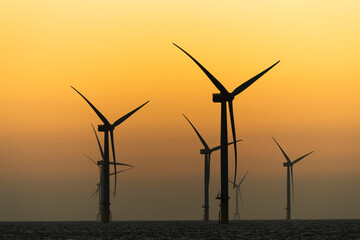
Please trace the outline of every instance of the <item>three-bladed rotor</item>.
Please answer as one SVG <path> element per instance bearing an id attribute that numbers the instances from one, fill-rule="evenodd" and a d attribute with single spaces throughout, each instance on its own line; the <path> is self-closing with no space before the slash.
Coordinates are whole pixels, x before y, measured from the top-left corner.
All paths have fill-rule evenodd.
<path id="1" fill-rule="evenodd" d="M 103 160 L 97 161 L 97 162 L 84 153 L 85 158 L 86 157 L 96 165 L 97 165 L 99 169 L 99 173 L 100 177 L 99 183 L 97 183 L 97 187 L 98 186 L 94 193 L 92 194 L 91 198 L 95 198 L 100 190 L 102 183 L 103 180 L 101 179 L 103 178 L 102 169 L 104 163 L 103 156 L 104 156 L 101 144 L 100 143 L 99 139 L 95 130 L 92 124 L 91 124 L 98 143 L 99 148 L 102 159 Z M 109 164 L 113 164 L 117 165 L 128 166 L 129 168 L 112 173 L 109 174 L 109 176 L 132 169 L 134 166 L 127 164 L 121 163 L 109 162 Z"/>
<path id="2" fill-rule="evenodd" d="M 202 154 L 211 154 L 211 153 L 220 149 L 221 149 L 221 146 L 218 146 L 213 148 L 209 148 L 209 147 L 205 141 L 195 127 L 187 117 L 183 114 L 183 115 L 192 127 L 200 140 L 204 147 L 204 149 L 201 149 L 200 152 Z M 230 145 L 234 143 L 235 142 L 231 142 L 227 144 Z M 242 139 L 238 140 L 236 142 L 242 141 Z"/>
<path id="3" fill-rule="evenodd" d="M 294 189 L 293 172 L 293 165 L 301 160 L 307 156 L 314 152 L 315 151 L 310 152 L 306 154 L 301 157 L 297 158 L 296 160 L 292 161 L 290 159 L 282 148 L 277 141 L 273 138 L 273 139 L 283 154 L 285 158 L 287 161 L 283 163 L 283 166 L 286 167 L 290 168 L 291 176 L 292 191 L 293 199 L 294 202 Z"/>
<path id="4" fill-rule="evenodd" d="M 103 123 L 103 125 L 99 125 L 98 128 L 99 131 L 110 132 L 110 137 L 112 149 L 114 163 L 112 164 L 114 167 L 115 182 L 114 189 L 114 196 L 116 193 L 117 177 L 117 173 L 116 166 L 117 166 L 115 154 L 114 139 L 113 132 L 114 128 L 123 122 L 141 108 L 149 102 L 149 101 L 146 102 L 122 117 L 117 120 L 112 124 L 108 121 L 94 105 L 77 90 L 73 87 L 71 86 L 90 106 L 101 120 Z M 103 158 L 104 154 L 101 148 L 101 145 L 99 145 L 101 150 L 100 149 Z M 98 143 L 100 144 L 99 140 Z"/>
<path id="5" fill-rule="evenodd" d="M 260 73 L 239 86 L 233 92 L 229 93 L 225 87 L 206 69 L 194 58 L 188 53 L 183 49 L 174 43 L 173 44 L 177 47 L 193 60 L 207 76 L 220 92 L 220 93 L 213 94 L 213 102 L 228 102 L 229 111 L 231 124 L 232 128 L 232 133 L 234 145 L 235 163 L 235 167 L 234 182 L 236 182 L 237 168 L 237 144 L 234 118 L 233 109 L 233 105 L 232 100 L 233 102 L 234 97 L 243 91 L 247 88 L 263 75 L 277 64 L 280 62 L 278 61 L 274 64 Z"/>
<path id="6" fill-rule="evenodd" d="M 227 180 L 235 186 L 236 190 L 239 194 L 241 202 L 242 207 L 243 206 L 243 202 L 241 193 L 240 188 L 240 186 L 244 180 L 248 173 L 248 170 L 244 175 L 242 179 L 240 180 L 238 184 L 236 184 L 236 183 L 229 180 Z"/>

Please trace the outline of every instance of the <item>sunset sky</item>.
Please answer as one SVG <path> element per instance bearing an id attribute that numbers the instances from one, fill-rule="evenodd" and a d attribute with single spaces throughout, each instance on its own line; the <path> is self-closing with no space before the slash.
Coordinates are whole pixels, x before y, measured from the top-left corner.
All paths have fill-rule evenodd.
<path id="1" fill-rule="evenodd" d="M 100 156 L 91 126 L 102 123 L 89 106 L 69 85 L 74 87 L 87 97 L 108 119 L 111 123 L 148 100 L 148 104 L 115 129 L 115 141 L 117 161 L 132 164 L 137 168 L 119 175 L 117 196 L 111 199 L 111 209 L 114 220 L 202 220 L 204 159 L 200 153 L 201 143 L 182 115 L 186 114 L 211 147 L 220 144 L 220 104 L 212 103 L 212 94 L 219 92 L 197 65 L 171 43 L 176 43 L 187 51 L 205 67 L 230 91 L 279 60 L 282 61 L 255 83 L 235 98 L 234 109 L 237 137 L 244 140 L 238 144 L 238 176 L 249 173 L 241 188 L 245 207 L 240 209 L 240 217 L 244 219 L 284 219 L 286 200 L 286 169 L 281 165 L 285 160 L 272 138 L 276 139 L 292 160 L 311 151 L 315 152 L 294 166 L 295 202 L 292 213 L 294 219 L 360 218 L 360 6 L 360 0 L 316 0 L 289 1 L 283 0 L 232 0 L 226 1 L 204 0 L 152 0 L 113 1 L 81 0 L 1 0 L 0 5 L 0 105 L 1 109 L 0 160 L 0 221 L 63 220 L 95 220 L 98 208 L 98 199 L 90 199 L 99 179 L 97 167 L 83 156 L 83 152 L 97 160 Z M 212 154 L 210 189 L 210 219 L 217 219 L 219 201 L 214 200 L 220 188 L 220 153 Z M 229 148 L 229 176 L 233 178 L 234 170 L 233 149 Z M 231 219 L 235 209 L 235 192 L 229 186 Z"/>

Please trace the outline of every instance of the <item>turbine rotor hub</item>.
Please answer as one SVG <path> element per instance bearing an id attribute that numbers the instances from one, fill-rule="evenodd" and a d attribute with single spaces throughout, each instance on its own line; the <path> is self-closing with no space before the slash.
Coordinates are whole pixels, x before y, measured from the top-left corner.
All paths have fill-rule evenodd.
<path id="1" fill-rule="evenodd" d="M 284 167 L 288 167 L 292 165 L 290 162 L 284 162 L 283 165 Z"/>
<path id="2" fill-rule="evenodd" d="M 210 150 L 206 149 L 201 149 L 200 152 L 200 154 L 206 154 L 210 153 Z"/>

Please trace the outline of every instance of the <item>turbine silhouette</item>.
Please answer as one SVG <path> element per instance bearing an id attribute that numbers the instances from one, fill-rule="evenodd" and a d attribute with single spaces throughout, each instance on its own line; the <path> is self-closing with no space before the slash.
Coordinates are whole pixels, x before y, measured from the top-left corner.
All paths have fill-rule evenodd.
<path id="1" fill-rule="evenodd" d="M 209 188 L 210 168 L 210 163 L 211 153 L 220 149 L 221 147 L 222 146 L 218 146 L 210 149 L 206 142 L 205 141 L 197 130 L 187 117 L 183 114 L 183 115 L 192 127 L 200 140 L 204 147 L 205 148 L 200 150 L 200 154 L 204 154 L 205 158 L 204 164 L 205 162 L 204 171 L 204 203 L 203 207 L 204 209 L 204 213 L 203 220 L 208 221 L 209 219 Z M 235 143 L 233 142 L 229 143 L 227 144 L 229 145 Z M 243 140 L 237 140 L 237 142 L 241 141 Z"/>
<path id="2" fill-rule="evenodd" d="M 241 193 L 240 186 L 244 180 L 248 173 L 248 171 L 247 171 L 241 180 L 238 184 L 236 184 L 233 182 L 229 180 L 229 182 L 233 184 L 234 186 L 235 184 L 236 198 L 236 211 L 234 215 L 234 220 L 240 220 L 240 218 L 238 206 L 238 195 L 240 196 L 241 204 L 243 208 L 243 202 Z"/>
<path id="3" fill-rule="evenodd" d="M 97 161 L 97 162 L 88 156 L 89 155 L 84 154 L 85 158 L 86 157 L 96 165 L 98 166 L 99 172 L 99 181 L 97 184 L 97 188 L 91 196 L 91 198 L 95 198 L 98 194 L 99 196 L 99 211 L 97 215 L 97 220 L 99 220 L 101 219 L 102 207 L 103 207 L 101 203 L 102 203 L 102 195 L 101 193 L 103 192 L 102 188 L 103 188 L 102 180 L 103 172 L 103 168 L 104 160 Z M 101 157 L 103 158 L 103 150 L 96 132 L 93 125 L 91 124 L 93 130 L 97 141 Z M 135 167 L 133 166 L 128 164 L 120 163 L 116 163 L 116 165 L 128 166 L 130 168 L 123 170 L 117 171 L 117 173 L 123 172 L 131 169 Z M 112 176 L 116 173 L 110 173 L 109 176 Z M 109 164 L 114 164 L 114 162 L 109 162 Z"/>
<path id="4" fill-rule="evenodd" d="M 118 165 L 116 162 L 114 142 L 114 138 L 113 134 L 114 128 L 123 122 L 141 108 L 150 101 L 146 102 L 140 106 L 117 120 L 112 124 L 103 116 L 97 108 L 77 90 L 71 86 L 90 106 L 100 119 L 103 123 L 103 125 L 98 125 L 98 132 L 104 132 L 104 142 L 103 161 L 104 159 L 103 168 L 103 175 L 102 182 L 103 186 L 101 194 L 103 194 L 102 201 L 103 199 L 102 205 L 101 222 L 106 223 L 110 222 L 110 189 L 109 176 L 110 178 L 109 169 L 110 162 L 109 159 L 109 134 L 110 132 L 110 137 L 112 149 L 113 157 L 113 163 L 115 180 L 114 189 L 114 197 L 116 193 L 117 175 L 116 165 Z"/>
<path id="5" fill-rule="evenodd" d="M 234 182 L 236 182 L 237 168 L 237 150 L 236 137 L 235 124 L 233 110 L 233 99 L 247 88 L 277 64 L 279 61 L 247 81 L 239 86 L 232 93 L 228 92 L 226 88 L 208 71 L 195 59 L 188 53 L 183 49 L 174 43 L 173 44 L 193 60 L 207 76 L 220 92 L 220 93 L 213 94 L 213 102 L 217 103 L 221 103 L 221 223 L 226 225 L 229 221 L 228 212 L 228 150 L 227 123 L 227 109 L 226 105 L 228 104 L 234 145 L 235 165 Z M 233 188 L 235 187 L 233 184 Z"/>
<path id="6" fill-rule="evenodd" d="M 290 184 L 290 180 L 291 182 L 292 187 L 293 203 L 294 201 L 294 190 L 293 171 L 293 165 L 301 160 L 310 154 L 314 152 L 315 151 L 308 153 L 301 157 L 296 159 L 297 160 L 291 161 L 290 159 L 275 139 L 273 137 L 273 139 L 283 154 L 287 161 L 288 162 L 284 162 L 282 166 L 287 167 L 287 205 L 286 209 L 287 213 L 286 216 L 286 220 L 291 220 L 291 206 L 290 201 L 291 203 L 290 196 L 290 191 L 291 193 Z M 291 175 L 290 173 L 291 171 Z"/>

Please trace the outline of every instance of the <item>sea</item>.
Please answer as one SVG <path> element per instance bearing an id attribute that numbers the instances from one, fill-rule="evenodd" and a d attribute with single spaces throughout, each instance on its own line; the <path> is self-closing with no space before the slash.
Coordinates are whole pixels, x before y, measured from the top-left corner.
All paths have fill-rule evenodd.
<path id="1" fill-rule="evenodd" d="M 216 221 L 202 222 L 204 221 L 115 221 L 108 224 L 102 224 L 98 222 L 85 221 L 75 222 L 0 222 L 0 239 L 98 239 L 215 239 L 304 239 L 360 239 L 360 220 L 293 220 L 289 221 L 281 220 L 239 220 L 237 221 L 232 221 L 228 224 L 220 224 Z"/>

